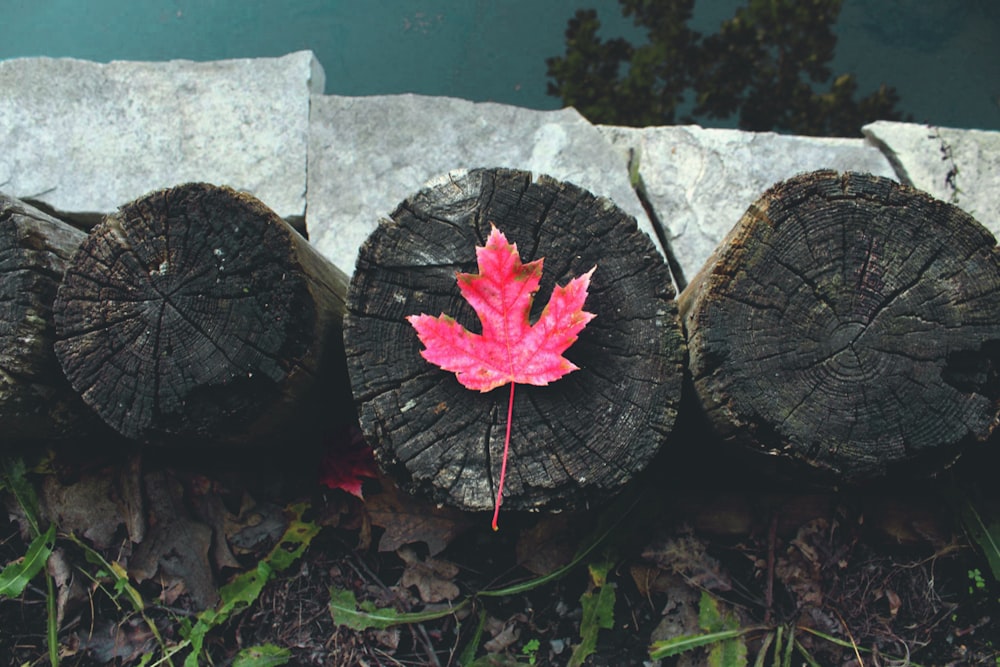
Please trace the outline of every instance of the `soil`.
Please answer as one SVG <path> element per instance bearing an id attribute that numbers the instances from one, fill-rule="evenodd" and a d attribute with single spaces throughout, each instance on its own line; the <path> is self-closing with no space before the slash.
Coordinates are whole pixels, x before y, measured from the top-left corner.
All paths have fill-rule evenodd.
<path id="1" fill-rule="evenodd" d="M 723 651 L 722 641 L 657 661 L 649 657 L 652 642 L 726 628 L 743 630 L 730 650 L 746 651 L 744 664 L 780 664 L 787 649 L 794 664 L 837 665 L 1000 665 L 1000 588 L 979 548 L 964 533 L 948 489 L 959 488 L 983 508 L 999 508 L 989 472 L 996 469 L 996 456 L 983 447 L 938 478 L 835 490 L 791 486 L 744 469 L 719 470 L 718 451 L 708 446 L 686 460 L 664 453 L 641 479 L 604 507 L 557 515 L 501 513 L 501 530 L 492 532 L 488 516 L 451 514 L 406 501 L 385 478 L 364 482 L 365 500 L 317 484 L 315 451 L 296 460 L 243 457 L 243 465 L 187 457 L 198 463 L 178 466 L 176 456 L 149 452 L 142 459 L 143 479 L 176 479 L 183 509 L 194 523 L 208 523 L 205 499 L 218 500 L 233 561 L 220 567 L 219 541 L 206 550 L 215 589 L 253 568 L 272 551 L 291 505 L 305 503 L 301 521 L 320 527 L 300 558 L 272 576 L 258 595 L 207 634 L 199 664 L 389 665 L 565 665 L 580 657 L 587 630 L 597 640 L 584 665 L 705 665 L 710 651 Z M 194 574 L 169 572 L 167 553 L 156 576 L 130 581 L 145 603 L 142 614 L 76 543 L 61 536 L 49 568 L 57 582 L 60 662 L 69 665 L 161 664 L 162 650 L 180 643 L 199 610 Z M 0 664 L 30 665 L 47 663 L 46 622 L 48 593 L 44 577 L 36 576 L 18 599 L 0 599 Z M 358 631 L 337 623 L 329 605 L 333 591 L 351 591 L 358 603 L 402 613 L 456 609 L 429 620 Z M 112 449 L 83 463 L 71 459 L 63 469 L 59 453 L 32 480 L 41 489 L 48 474 L 67 487 L 89 474 L 104 475 L 123 452 Z M 11 502 L 11 518 L 0 518 L 0 563 L 12 563 L 25 554 L 28 541 Z M 112 545 L 99 552 L 132 572 L 139 550 L 119 525 Z M 386 522 L 375 510 L 388 494 L 395 499 L 398 516 L 421 518 L 422 524 Z M 71 573 L 65 582 L 57 577 L 60 563 Z M 523 584 L 503 595 L 481 594 Z"/>

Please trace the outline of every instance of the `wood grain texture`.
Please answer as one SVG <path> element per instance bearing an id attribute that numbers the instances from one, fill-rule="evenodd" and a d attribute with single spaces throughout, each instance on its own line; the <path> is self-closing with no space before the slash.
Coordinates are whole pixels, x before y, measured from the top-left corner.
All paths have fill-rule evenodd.
<path id="1" fill-rule="evenodd" d="M 454 173 L 405 200 L 363 245 L 349 291 L 344 343 L 363 430 L 381 463 L 408 488 L 439 502 L 471 510 L 492 509 L 500 468 L 509 392 L 505 387 L 484 394 L 461 387 L 454 375 L 429 364 L 420 355 L 420 343 L 406 315 L 448 313 L 470 330 L 479 331 L 478 318 L 459 293 L 455 272 L 476 272 L 475 247 L 484 245 L 493 223 L 516 245 L 524 262 L 545 257 L 542 281 L 531 313 L 534 322 L 555 287 L 597 266 L 585 308 L 596 315 L 565 355 L 581 368 L 546 387 L 517 386 L 504 509 L 532 509 L 576 506 L 613 495 L 648 463 L 672 431 L 681 391 L 684 351 L 670 274 L 652 243 L 619 208 L 572 185 L 522 171 L 486 169 Z"/>
<path id="2" fill-rule="evenodd" d="M 154 192 L 127 204 L 92 230 L 72 262 L 55 303 L 57 332 L 56 353 L 70 383 L 106 422 L 128 438 L 151 442 L 183 438 L 216 443 L 245 443 L 282 435 L 278 427 L 339 374 L 344 384 L 341 328 L 347 279 L 272 211 L 252 196 L 223 187 L 194 183 Z"/>
<path id="3" fill-rule="evenodd" d="M 74 392 L 64 377 L 52 348 L 55 337 L 52 306 L 64 272 L 74 252 L 85 237 L 84 233 L 18 200 L 0 194 L 0 432 L 4 441 L 78 437 L 99 432 L 100 423 Z"/>
<path id="4" fill-rule="evenodd" d="M 712 424 L 725 438 L 759 452 L 787 457 L 833 481 L 872 479 L 898 468 L 931 471 L 953 460 L 964 444 L 989 438 L 1000 414 L 1000 258 L 993 235 L 960 209 L 887 179 L 861 174 L 824 171 L 805 174 L 774 186 L 753 204 L 679 300 L 690 348 L 690 369 L 698 397 Z"/>

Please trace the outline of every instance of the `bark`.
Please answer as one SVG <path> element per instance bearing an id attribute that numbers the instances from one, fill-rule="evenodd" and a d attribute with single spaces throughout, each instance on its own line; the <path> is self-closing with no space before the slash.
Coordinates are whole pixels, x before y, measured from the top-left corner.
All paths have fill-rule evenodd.
<path id="1" fill-rule="evenodd" d="M 101 424 L 76 395 L 63 375 L 52 349 L 55 336 L 52 309 L 57 290 L 70 257 L 85 237 L 84 233 L 18 200 L 0 194 L 0 428 L 4 441 L 79 437 L 96 431 Z"/>

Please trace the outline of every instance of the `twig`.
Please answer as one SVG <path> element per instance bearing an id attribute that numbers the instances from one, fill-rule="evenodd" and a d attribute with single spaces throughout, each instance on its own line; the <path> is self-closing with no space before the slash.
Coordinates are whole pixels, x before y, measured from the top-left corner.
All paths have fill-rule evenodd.
<path id="1" fill-rule="evenodd" d="M 773 619 L 773 596 L 775 565 L 775 549 L 778 518 L 777 513 L 773 513 L 770 519 L 768 531 L 767 558 L 767 569 L 765 593 L 765 607 L 764 624 L 771 624 Z"/>
<path id="2" fill-rule="evenodd" d="M 419 636 L 419 643 L 423 645 L 429 660 L 428 665 L 433 665 L 433 667 L 442 667 L 431 640 L 423 624 L 411 625 L 411 633 Z M 418 639 L 415 635 L 414 639 Z"/>
<path id="3" fill-rule="evenodd" d="M 865 667 L 859 650 L 848 625 L 840 613 L 835 609 L 833 610 L 843 626 L 856 658 L 860 667 Z"/>

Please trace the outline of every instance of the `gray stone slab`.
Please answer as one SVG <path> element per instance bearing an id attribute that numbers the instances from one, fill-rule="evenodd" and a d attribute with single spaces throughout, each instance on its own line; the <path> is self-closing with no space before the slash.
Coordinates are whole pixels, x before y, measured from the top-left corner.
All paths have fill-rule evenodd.
<path id="1" fill-rule="evenodd" d="M 455 169 L 506 167 L 523 169 L 573 183 L 608 199 L 633 216 L 659 248 L 652 226 L 628 180 L 627 163 L 598 130 L 572 109 L 537 111 L 504 105 L 408 94 L 404 95 L 362 97 L 322 96 L 313 97 L 310 145 L 307 227 L 312 243 L 347 274 L 353 273 L 359 248 L 381 219 L 388 217 L 398 204 L 432 180 Z"/>
<path id="2" fill-rule="evenodd" d="M 651 127 L 642 129 L 602 126 L 601 131 L 624 152 L 631 152 L 652 208 L 665 230 L 684 279 L 689 280 L 698 272 L 715 248 L 753 202 L 771 185 L 803 172 L 826 168 L 864 172 L 895 177 L 892 167 L 879 150 L 860 139 L 802 137 L 690 126 Z"/>
<path id="3" fill-rule="evenodd" d="M 0 188 L 18 198 L 40 201 L 62 213 L 82 219 L 102 215 L 151 190 L 191 181 L 205 181 L 251 192 L 286 219 L 304 216 L 309 97 L 324 88 L 323 70 L 311 52 L 303 51 L 282 57 L 217 61 L 115 62 L 104 64 L 71 59 L 36 58 L 0 61 Z"/>
<path id="4" fill-rule="evenodd" d="M 878 121 L 863 127 L 863 134 L 883 150 L 896 169 L 899 180 L 927 192 L 940 199 L 956 204 L 974 217 L 996 236 L 1000 236 L 1000 132 L 992 131 L 953 129 L 908 123 Z"/>

